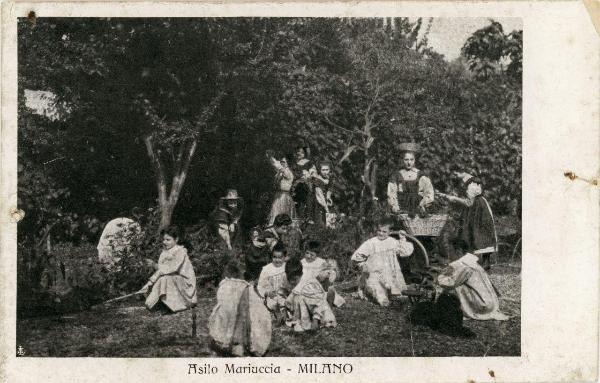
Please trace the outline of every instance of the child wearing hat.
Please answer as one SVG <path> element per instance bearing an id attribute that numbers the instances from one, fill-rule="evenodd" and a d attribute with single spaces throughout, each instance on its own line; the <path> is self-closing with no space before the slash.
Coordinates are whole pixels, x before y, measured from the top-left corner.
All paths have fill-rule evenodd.
<path id="1" fill-rule="evenodd" d="M 482 181 L 478 178 L 463 172 L 454 172 L 458 177 L 462 179 L 466 195 L 466 199 L 440 193 L 440 195 L 448 200 L 448 201 L 462 205 L 464 208 L 460 221 L 459 238 L 463 241 L 467 251 L 480 257 L 480 261 L 485 269 L 489 269 L 489 258 L 491 254 L 497 251 L 497 237 L 493 214 L 490 206 L 488 202 L 482 194 Z"/>
<path id="2" fill-rule="evenodd" d="M 212 219 L 214 223 L 217 233 L 229 251 L 241 238 L 239 232 L 239 224 L 243 211 L 243 201 L 239 196 L 237 190 L 233 189 L 229 189 L 224 197 L 220 198 L 219 202 L 215 210 L 212 214 Z"/>

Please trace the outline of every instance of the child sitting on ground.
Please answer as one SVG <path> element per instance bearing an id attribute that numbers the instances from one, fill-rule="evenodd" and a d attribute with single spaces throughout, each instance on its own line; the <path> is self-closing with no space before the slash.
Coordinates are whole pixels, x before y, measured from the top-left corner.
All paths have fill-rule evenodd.
<path id="1" fill-rule="evenodd" d="M 196 280 L 193 266 L 188 255 L 189 242 L 185 241 L 183 232 L 177 227 L 170 227 L 161 231 L 161 235 L 163 239 L 163 250 L 160 255 L 157 270 L 150 278 L 148 282 L 139 292 L 147 293 L 145 305 L 150 310 L 160 310 L 166 314 L 182 311 L 195 306 L 197 302 Z"/>
<path id="2" fill-rule="evenodd" d="M 217 303 L 210 316 L 208 324 L 209 334 L 217 351 L 226 355 L 243 356 L 248 354 L 258 356 L 264 355 L 268 349 L 271 339 L 271 316 L 264 304 L 262 298 L 252 284 L 243 279 L 245 268 L 239 260 L 232 260 L 224 267 L 224 278 L 219 285 L 217 293 Z"/>
<path id="3" fill-rule="evenodd" d="M 398 261 L 397 256 L 406 257 L 410 256 L 413 251 L 413 247 L 412 243 L 406 241 L 405 237 L 401 235 L 398 240 L 390 236 L 393 221 L 389 218 L 384 218 L 378 223 L 377 236 L 365 241 L 355 252 L 352 256 L 351 260 L 357 262 L 359 267 L 362 271 L 362 275 L 359 282 L 359 296 L 364 296 L 364 292 L 382 306 L 390 306 L 389 295 L 400 295 L 406 288 L 406 284 Z"/>
<path id="4" fill-rule="evenodd" d="M 268 309 L 275 314 L 276 319 L 283 318 L 282 311 L 285 310 L 285 300 L 289 292 L 289 286 L 285 272 L 285 265 L 287 258 L 287 248 L 281 243 L 277 243 L 272 250 L 272 262 L 263 267 L 259 277 L 257 286 L 259 293 L 265 297 L 265 303 Z"/>
<path id="5" fill-rule="evenodd" d="M 304 253 L 303 258 L 301 261 L 302 264 L 303 274 L 310 275 L 319 281 L 323 287 L 324 290 L 328 292 L 327 299 L 328 303 L 337 307 L 342 306 L 345 302 L 342 297 L 338 295 L 332 285 L 335 281 L 339 273 L 339 269 L 335 260 L 330 258 L 326 259 L 319 257 L 321 246 L 320 241 L 310 240 L 303 244 Z"/>
<path id="6" fill-rule="evenodd" d="M 326 264 L 325 260 L 319 257 L 321 246 L 321 242 L 313 240 L 308 240 L 302 245 L 303 251 L 303 257 L 301 261 L 302 267 L 302 271 L 304 275 L 310 275 L 318 280 L 327 278 L 329 273 L 325 272 Z"/>
<path id="7" fill-rule="evenodd" d="M 292 258 L 285 264 L 285 272 L 290 285 L 294 287 L 292 291 L 286 300 L 286 307 L 289 314 L 289 318 L 285 324 L 293 328 L 295 332 L 302 332 L 311 330 L 315 330 L 321 327 L 336 327 L 337 323 L 333 312 L 326 299 L 327 293 L 319 282 L 311 272 L 304 274 L 301 262 L 297 258 Z"/>

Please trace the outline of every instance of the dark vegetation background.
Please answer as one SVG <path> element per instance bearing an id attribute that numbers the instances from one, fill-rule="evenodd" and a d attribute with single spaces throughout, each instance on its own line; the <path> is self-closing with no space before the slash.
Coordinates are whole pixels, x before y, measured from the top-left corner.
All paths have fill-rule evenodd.
<path id="1" fill-rule="evenodd" d="M 339 230 L 313 233 L 329 244 L 324 252 L 337 258 L 346 271 L 348 254 L 370 233 L 356 222 L 385 211 L 385 190 L 389 174 L 400 162 L 397 144 L 413 139 L 425 148 L 416 165 L 430 175 L 437 191 L 459 192 L 451 173 L 456 169 L 480 175 L 495 214 L 519 218 L 521 195 L 521 113 L 522 31 L 507 32 L 494 20 L 467 39 L 460 58 L 449 62 L 426 44 L 431 20 L 385 19 L 262 18 L 127 19 L 119 18 L 39 18 L 18 20 L 19 83 L 18 194 L 20 207 L 27 213 L 18 228 L 18 315 L 61 313 L 88 308 L 91 304 L 140 288 L 152 271 L 143 260 L 158 258 L 157 229 L 171 223 L 185 226 L 195 247 L 191 255 L 197 274 L 215 281 L 229 254 L 220 250 L 205 221 L 226 188 L 236 188 L 245 200 L 244 229 L 263 223 L 269 209 L 274 175 L 264 155 L 267 148 L 290 154 L 299 141 L 310 144 L 313 158 L 334 163 L 336 207 L 349 217 Z M 115 217 L 130 216 L 134 206 L 143 210 L 145 235 L 133 244 L 133 256 L 123 258 L 117 272 L 109 272 L 97 262 L 95 246 L 105 223 Z M 47 91 L 52 110 L 42 115 L 27 107 L 26 90 Z M 510 235 L 518 237 L 519 223 L 511 225 Z"/>

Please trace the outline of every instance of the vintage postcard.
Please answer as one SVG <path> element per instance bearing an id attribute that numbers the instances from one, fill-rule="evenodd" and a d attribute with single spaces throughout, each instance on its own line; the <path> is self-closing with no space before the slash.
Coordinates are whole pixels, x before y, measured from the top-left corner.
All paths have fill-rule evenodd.
<path id="1" fill-rule="evenodd" d="M 596 2 L 237 2 L 4 2 L 2 6 L 2 95 L 1 99 L 0 258 L 0 382 L 241 381 L 464 382 L 594 381 L 598 379 L 600 43 Z"/>

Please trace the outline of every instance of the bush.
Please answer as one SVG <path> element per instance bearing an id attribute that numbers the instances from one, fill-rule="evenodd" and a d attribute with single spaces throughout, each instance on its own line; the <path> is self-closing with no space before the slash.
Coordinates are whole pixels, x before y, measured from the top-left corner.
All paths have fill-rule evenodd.
<path id="1" fill-rule="evenodd" d="M 114 275 L 102 264 L 98 260 L 95 249 L 90 244 L 77 246 L 68 243 L 55 246 L 51 253 L 43 252 L 36 254 L 36 250 L 20 248 L 20 253 L 25 255 L 19 258 L 30 261 L 18 264 L 17 315 L 23 316 L 57 314 L 82 310 L 102 301 L 114 290 Z"/>

